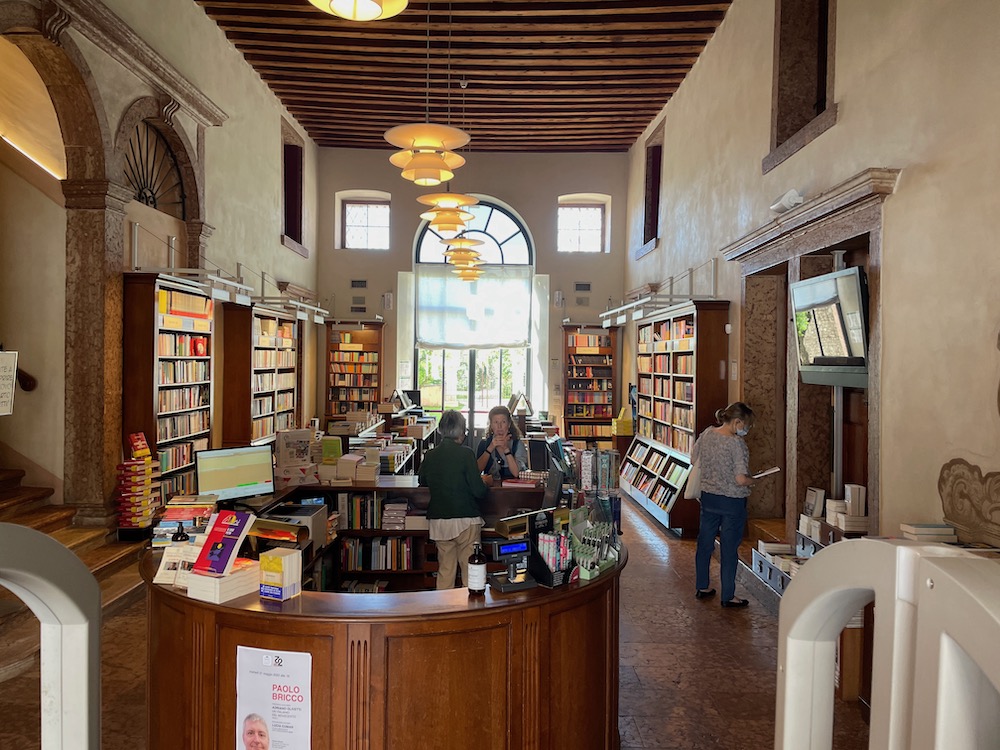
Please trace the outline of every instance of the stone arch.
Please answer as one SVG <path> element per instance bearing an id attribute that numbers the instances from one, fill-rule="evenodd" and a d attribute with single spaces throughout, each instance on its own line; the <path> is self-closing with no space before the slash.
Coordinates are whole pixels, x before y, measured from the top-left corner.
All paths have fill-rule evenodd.
<path id="1" fill-rule="evenodd" d="M 172 151 L 179 169 L 184 191 L 184 215 L 187 228 L 186 247 L 186 267 L 202 267 L 202 236 L 205 228 L 204 217 L 204 172 L 194 156 L 197 152 L 184 130 L 175 126 L 173 117 L 179 106 L 177 102 L 165 95 L 139 97 L 127 108 L 120 120 L 114 137 L 111 164 L 112 175 L 123 175 L 125 166 L 125 150 L 133 132 L 140 122 L 146 122 L 161 134 Z"/>
<path id="2" fill-rule="evenodd" d="M 109 171 L 111 138 L 104 109 L 91 72 L 73 39 L 66 32 L 72 20 L 64 10 L 49 2 L 41 9 L 20 0 L 0 1 L 0 33 L 17 46 L 35 68 L 46 87 L 57 116 L 66 153 L 67 178 L 62 182 L 66 213 L 64 503 L 77 507 L 76 523 L 84 525 L 108 525 L 113 515 L 111 499 L 115 483 L 114 470 L 120 454 L 121 408 L 122 255 L 124 206 L 129 195 Z"/>

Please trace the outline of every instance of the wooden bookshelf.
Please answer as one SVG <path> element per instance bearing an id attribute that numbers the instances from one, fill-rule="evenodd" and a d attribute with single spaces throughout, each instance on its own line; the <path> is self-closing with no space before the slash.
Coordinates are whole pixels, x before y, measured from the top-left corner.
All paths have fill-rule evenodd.
<path id="1" fill-rule="evenodd" d="M 620 408 L 618 331 L 617 327 L 603 328 L 599 326 L 563 325 L 565 364 L 563 388 L 564 399 L 563 432 L 565 438 L 572 441 L 604 443 L 601 447 L 610 448 L 614 439 L 611 432 L 611 423 Z"/>
<path id="2" fill-rule="evenodd" d="M 638 415 L 635 432 L 688 456 L 695 440 L 702 431 L 715 423 L 715 412 L 728 403 L 728 336 L 724 330 L 728 320 L 729 301 L 694 301 L 671 307 L 648 319 L 640 321 L 637 328 L 637 369 Z"/>
<path id="3" fill-rule="evenodd" d="M 164 497 L 194 492 L 193 457 L 196 451 L 209 447 L 212 383 L 213 302 L 207 289 L 198 284 L 160 275 L 127 273 L 124 278 L 123 301 L 123 338 L 122 423 L 124 454 L 129 455 L 128 434 L 144 432 L 153 456 L 159 456 Z"/>
<path id="4" fill-rule="evenodd" d="M 636 435 L 620 463 L 620 489 L 655 518 L 665 527 L 684 537 L 696 537 L 699 525 L 700 508 L 697 502 L 683 498 L 682 491 L 690 471 L 691 463 L 688 456 L 646 437 Z"/>
<path id="5" fill-rule="evenodd" d="M 365 322 L 353 324 L 327 323 L 326 370 L 326 416 L 331 417 L 351 411 L 375 411 L 381 398 L 382 354 L 382 339 L 384 323 L 380 322 Z"/>
<path id="6" fill-rule="evenodd" d="M 293 316 L 265 308 L 226 303 L 223 307 L 223 359 L 226 376 L 222 398 L 222 443 L 224 447 L 266 443 L 274 440 L 276 431 L 297 428 L 296 410 L 299 396 L 298 347 L 298 323 Z"/>

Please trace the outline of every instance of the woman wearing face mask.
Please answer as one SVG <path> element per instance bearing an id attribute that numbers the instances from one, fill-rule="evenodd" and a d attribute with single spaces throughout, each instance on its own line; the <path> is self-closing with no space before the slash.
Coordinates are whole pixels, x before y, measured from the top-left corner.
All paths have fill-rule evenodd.
<path id="1" fill-rule="evenodd" d="M 754 483 L 748 468 L 749 453 L 744 439 L 754 420 L 754 413 L 745 403 L 736 402 L 715 413 L 719 426 L 707 428 L 696 441 L 691 454 L 692 462 L 698 462 L 701 474 L 700 525 L 696 553 L 696 598 L 703 599 L 715 596 L 715 589 L 709 587 L 709 568 L 716 535 L 720 536 L 720 564 L 721 606 L 726 607 L 747 607 L 748 600 L 735 598 L 735 579 L 738 547 L 742 539 L 747 517 L 747 498 Z"/>

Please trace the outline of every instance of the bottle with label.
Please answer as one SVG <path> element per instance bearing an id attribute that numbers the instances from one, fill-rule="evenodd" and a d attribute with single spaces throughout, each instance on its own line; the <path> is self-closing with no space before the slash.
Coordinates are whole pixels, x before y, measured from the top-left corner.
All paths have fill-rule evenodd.
<path id="1" fill-rule="evenodd" d="M 487 570 L 487 558 L 483 552 L 481 543 L 475 543 L 473 551 L 468 560 L 468 588 L 470 596 L 479 596 L 485 594 Z"/>

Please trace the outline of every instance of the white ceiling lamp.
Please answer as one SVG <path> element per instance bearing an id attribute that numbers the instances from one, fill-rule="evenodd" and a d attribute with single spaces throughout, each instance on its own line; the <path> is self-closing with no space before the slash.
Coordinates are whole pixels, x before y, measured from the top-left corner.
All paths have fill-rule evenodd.
<path id="1" fill-rule="evenodd" d="M 324 12 L 349 20 L 362 22 L 386 19 L 398 15 L 407 7 L 408 0 L 308 0 L 312 5 Z"/>

